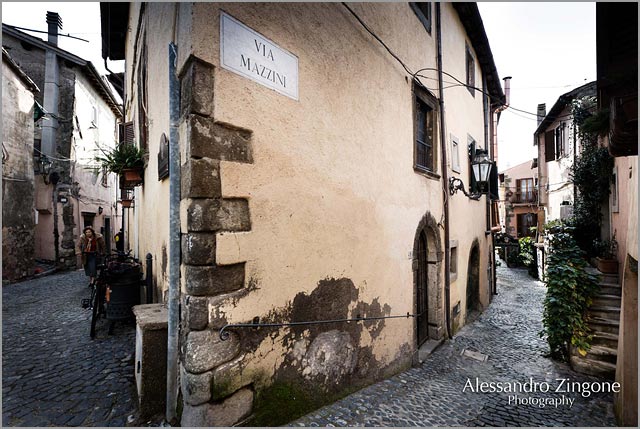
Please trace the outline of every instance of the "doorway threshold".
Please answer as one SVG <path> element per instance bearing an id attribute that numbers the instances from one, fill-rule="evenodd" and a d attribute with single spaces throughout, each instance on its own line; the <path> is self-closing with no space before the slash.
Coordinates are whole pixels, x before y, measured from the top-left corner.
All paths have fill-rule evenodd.
<path id="1" fill-rule="evenodd" d="M 430 339 L 421 345 L 418 351 L 418 359 L 420 364 L 425 361 L 429 355 L 431 355 L 435 350 L 435 349 L 443 343 L 443 339 L 438 340 Z"/>

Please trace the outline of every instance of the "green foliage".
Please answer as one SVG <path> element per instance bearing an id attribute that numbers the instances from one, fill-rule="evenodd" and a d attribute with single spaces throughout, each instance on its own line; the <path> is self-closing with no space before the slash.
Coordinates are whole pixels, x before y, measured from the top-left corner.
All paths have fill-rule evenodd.
<path id="1" fill-rule="evenodd" d="M 617 242 L 615 239 L 615 233 L 612 240 L 601 240 L 597 239 L 593 242 L 592 246 L 595 251 L 595 256 L 607 259 L 615 259 L 617 250 Z"/>
<path id="2" fill-rule="evenodd" d="M 105 151 L 101 149 L 102 155 L 95 156 L 94 159 L 103 168 L 110 172 L 121 174 L 123 169 L 132 168 L 140 168 L 144 166 L 144 158 L 145 152 L 134 144 L 120 144 L 110 151 Z"/>
<path id="3" fill-rule="evenodd" d="M 596 277 L 586 272 L 585 268 L 587 264 L 583 257 L 584 253 L 578 246 L 572 235 L 572 228 L 560 224 L 548 228 L 550 248 L 547 258 L 547 267 L 546 280 L 547 292 L 544 303 L 543 330 L 540 335 L 546 335 L 549 344 L 552 358 L 567 360 L 569 355 L 569 345 L 576 346 L 580 354 L 585 354 L 589 350 L 592 336 L 587 325 L 587 316 L 586 311 L 598 289 Z"/>
<path id="4" fill-rule="evenodd" d="M 604 111 L 592 116 L 589 110 L 593 108 L 594 102 L 593 97 L 586 97 L 573 101 L 572 112 L 574 116 L 574 123 L 582 142 L 582 150 L 577 156 L 571 171 L 571 179 L 578 190 L 578 194 L 574 206 L 572 224 L 575 228 L 574 236 L 580 248 L 586 251 L 589 256 L 595 256 L 599 250 L 594 247 L 594 240 L 600 239 L 600 226 L 602 219 L 602 207 L 608 200 L 613 174 L 614 162 L 607 149 L 597 145 L 597 134 L 602 132 L 601 122 L 608 117 Z"/>
<path id="5" fill-rule="evenodd" d="M 528 269 L 529 275 L 537 279 L 537 252 L 535 246 L 535 242 L 533 238 L 529 237 L 524 237 L 519 239 L 519 249 L 520 251 L 519 256 L 520 264 Z"/>
<path id="6" fill-rule="evenodd" d="M 601 136 L 605 136 L 609 132 L 609 127 L 610 113 L 608 109 L 604 109 L 597 112 L 593 115 L 588 117 L 583 121 L 582 126 L 582 130 L 584 133 L 593 134 Z"/>

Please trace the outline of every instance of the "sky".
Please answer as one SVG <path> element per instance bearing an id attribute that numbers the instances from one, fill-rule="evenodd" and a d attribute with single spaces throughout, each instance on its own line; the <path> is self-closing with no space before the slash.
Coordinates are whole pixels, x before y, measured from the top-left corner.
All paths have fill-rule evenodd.
<path id="1" fill-rule="evenodd" d="M 478 4 L 500 79 L 511 75 L 511 107 L 536 114 L 538 104 L 546 103 L 547 113 L 561 95 L 596 78 L 595 3 L 561 3 L 479 2 Z M 536 116 L 507 109 L 501 114 L 498 130 L 498 166 L 500 171 L 530 160 L 537 156 L 536 149 L 533 145 L 533 133 L 537 127 Z"/>
<path id="2" fill-rule="evenodd" d="M 479 2 L 478 4 L 500 78 L 511 75 L 511 106 L 535 114 L 538 104 L 546 103 L 548 112 L 560 95 L 596 79 L 595 3 L 517 2 Z M 59 37 L 59 47 L 92 62 L 99 72 L 105 73 L 101 51 L 101 41 L 99 3 L 59 2 L 2 2 L 2 23 L 46 31 L 46 11 L 52 11 L 60 13 L 63 24 L 62 34 L 68 34 L 87 39 L 88 43 L 65 37 Z M 533 133 L 536 128 L 536 120 L 534 115 L 508 110 L 502 113 L 498 129 L 498 167 L 502 170 L 533 159 L 537 154 L 533 143 Z M 109 62 L 107 67 L 114 72 L 124 71 L 124 61 Z M 46 34 L 28 33 L 35 36 L 46 39 Z"/>
<path id="3" fill-rule="evenodd" d="M 106 74 L 101 53 L 101 30 L 99 2 L 8 2 L 2 1 L 2 23 L 42 31 L 47 31 L 46 15 L 47 11 L 58 12 L 62 21 L 63 27 L 59 34 L 67 34 L 84 39 L 89 40 L 89 43 L 67 37 L 59 37 L 58 46 L 63 49 L 91 62 L 101 74 Z M 112 72 L 124 72 L 124 61 L 109 62 L 108 67 Z M 24 31 L 28 34 L 46 40 L 47 34 Z"/>

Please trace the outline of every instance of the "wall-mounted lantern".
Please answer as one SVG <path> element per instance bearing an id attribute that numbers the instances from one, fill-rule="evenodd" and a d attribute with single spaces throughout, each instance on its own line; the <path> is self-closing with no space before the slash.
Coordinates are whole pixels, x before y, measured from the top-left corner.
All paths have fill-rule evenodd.
<path id="1" fill-rule="evenodd" d="M 102 214 L 104 209 L 102 208 L 104 207 L 100 206 L 98 208 L 98 213 L 101 214 Z"/>
<path id="2" fill-rule="evenodd" d="M 487 151 L 482 149 L 476 149 L 471 164 L 472 170 L 478 189 L 488 189 L 488 185 L 492 164 Z M 463 181 L 458 178 L 452 177 L 449 180 L 449 189 L 450 195 L 454 195 L 459 189 L 469 198 L 475 200 L 479 200 L 481 196 L 487 193 L 486 191 L 472 194 L 470 194 L 465 190 Z"/>
<path id="3" fill-rule="evenodd" d="M 45 184 L 50 184 L 49 180 L 49 176 L 51 171 L 52 163 L 46 155 L 42 154 L 39 158 L 39 170 Z"/>

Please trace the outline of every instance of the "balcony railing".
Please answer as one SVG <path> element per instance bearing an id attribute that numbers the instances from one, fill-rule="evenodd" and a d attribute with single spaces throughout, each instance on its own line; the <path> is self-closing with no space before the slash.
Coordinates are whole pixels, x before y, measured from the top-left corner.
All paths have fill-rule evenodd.
<path id="1" fill-rule="evenodd" d="M 518 192 L 514 193 L 512 197 L 512 203 L 532 203 L 537 202 L 538 198 L 537 191 L 531 190 L 532 191 Z"/>

